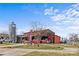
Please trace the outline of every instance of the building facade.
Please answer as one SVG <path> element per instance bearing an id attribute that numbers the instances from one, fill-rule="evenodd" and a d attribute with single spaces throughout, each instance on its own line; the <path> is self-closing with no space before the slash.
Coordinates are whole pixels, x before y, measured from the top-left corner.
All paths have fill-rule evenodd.
<path id="1" fill-rule="evenodd" d="M 54 39 L 56 41 L 53 41 L 57 44 L 58 44 L 62 41 L 60 41 L 60 36 L 56 35 L 55 34 Z"/>
<path id="2" fill-rule="evenodd" d="M 12 21 L 9 25 L 9 37 L 10 41 L 15 43 L 16 41 L 16 24 L 13 22 Z"/>
<path id="3" fill-rule="evenodd" d="M 59 44 L 60 42 L 60 36 L 54 34 L 56 33 L 48 29 L 46 29 L 44 30 L 36 31 L 32 31 L 24 33 L 24 39 L 30 42 L 35 43 L 39 43 L 37 42 L 42 43 L 54 43 Z"/>

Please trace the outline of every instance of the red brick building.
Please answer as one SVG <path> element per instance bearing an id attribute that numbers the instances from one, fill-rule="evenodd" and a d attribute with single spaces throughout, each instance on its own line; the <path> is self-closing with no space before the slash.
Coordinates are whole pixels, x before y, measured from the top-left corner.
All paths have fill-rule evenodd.
<path id="1" fill-rule="evenodd" d="M 59 44 L 60 42 L 60 37 L 57 35 L 54 34 L 56 33 L 48 29 L 44 29 L 46 30 L 34 31 L 32 31 L 24 33 L 24 39 L 27 41 L 31 41 L 33 43 L 54 43 Z"/>
<path id="2" fill-rule="evenodd" d="M 60 42 L 60 36 L 56 35 L 54 37 L 55 42 L 54 40 L 54 43 L 59 44 Z"/>

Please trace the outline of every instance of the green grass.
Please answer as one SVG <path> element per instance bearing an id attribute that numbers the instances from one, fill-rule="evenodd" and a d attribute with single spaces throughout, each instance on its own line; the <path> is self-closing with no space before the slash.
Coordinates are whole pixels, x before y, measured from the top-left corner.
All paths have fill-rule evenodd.
<path id="1" fill-rule="evenodd" d="M 17 44 L 18 43 L 14 43 L 4 42 L 1 44 L 0 45 L 1 46 L 13 45 Z"/>
<path id="2" fill-rule="evenodd" d="M 3 42 L 3 44 L 8 45 L 13 45 L 17 43 L 15 43 Z"/>
<path id="3" fill-rule="evenodd" d="M 79 53 L 66 53 L 62 52 L 64 53 L 56 52 L 39 52 L 35 51 L 24 55 L 25 56 L 79 56 Z"/>
<path id="4" fill-rule="evenodd" d="M 73 45 L 66 45 L 63 47 L 72 48 L 79 48 L 79 45 L 77 44 Z"/>
<path id="5" fill-rule="evenodd" d="M 32 45 L 26 44 L 23 45 L 13 47 L 15 48 L 19 48 L 30 49 L 50 49 L 59 50 L 63 50 L 65 48 L 79 48 L 79 45 L 74 45 L 62 44 L 40 44 L 38 48 L 37 44 Z M 0 46 L 4 46 L 5 44 L 5 46 L 10 45 L 15 45 L 16 44 L 17 46 L 17 43 L 15 43 L 3 42 L 3 44 L 0 44 Z"/>
<path id="6" fill-rule="evenodd" d="M 42 44 L 40 44 L 39 47 L 36 45 L 31 45 L 33 46 L 29 45 L 16 46 L 16 48 L 20 48 L 31 49 L 50 49 L 59 50 L 63 50 L 65 48 L 58 46 L 53 46 Z"/>
<path id="7" fill-rule="evenodd" d="M 79 48 L 79 44 L 74 44 L 76 45 L 72 44 L 73 45 L 69 44 L 52 44 L 52 46 L 58 46 L 66 48 Z"/>

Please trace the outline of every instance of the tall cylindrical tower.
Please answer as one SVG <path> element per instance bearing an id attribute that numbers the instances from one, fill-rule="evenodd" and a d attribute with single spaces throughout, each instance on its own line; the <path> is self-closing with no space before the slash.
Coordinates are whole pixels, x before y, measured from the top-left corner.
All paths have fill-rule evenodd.
<path id="1" fill-rule="evenodd" d="M 15 43 L 16 41 L 16 24 L 13 22 L 12 21 L 9 25 L 9 37 L 10 41 Z"/>

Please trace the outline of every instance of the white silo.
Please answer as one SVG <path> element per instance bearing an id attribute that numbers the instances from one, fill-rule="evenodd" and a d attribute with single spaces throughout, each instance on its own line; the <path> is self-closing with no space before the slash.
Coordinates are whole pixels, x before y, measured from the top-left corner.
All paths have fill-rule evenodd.
<path id="1" fill-rule="evenodd" d="M 15 43 L 16 41 L 16 24 L 13 22 L 12 21 L 9 25 L 9 37 L 10 41 Z"/>

